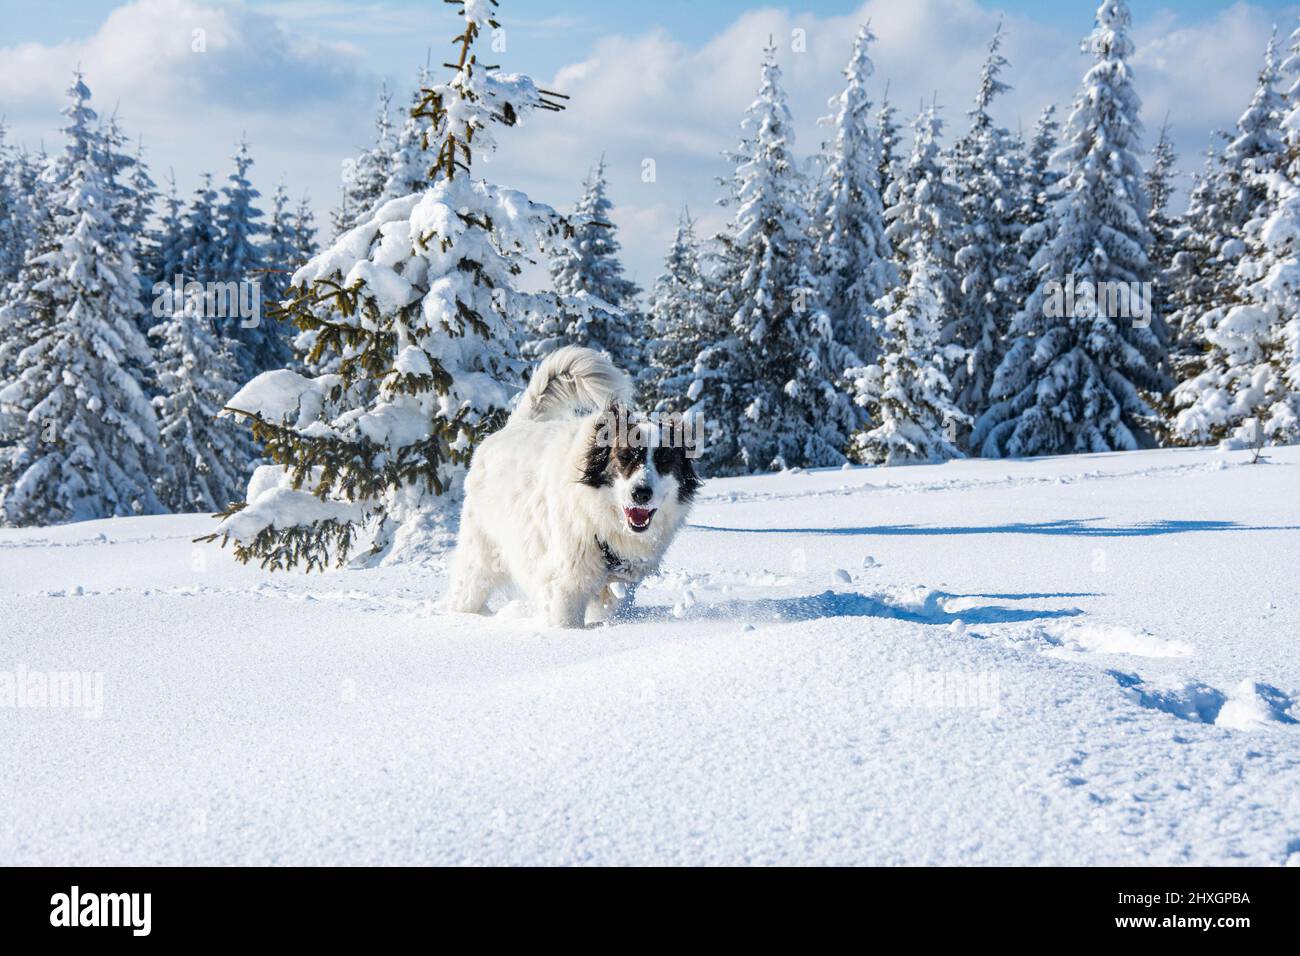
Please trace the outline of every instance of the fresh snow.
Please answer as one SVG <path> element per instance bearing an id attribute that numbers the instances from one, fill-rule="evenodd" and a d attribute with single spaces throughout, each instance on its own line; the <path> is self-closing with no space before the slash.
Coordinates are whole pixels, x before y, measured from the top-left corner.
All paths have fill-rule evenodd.
<path id="1" fill-rule="evenodd" d="M 1295 507 L 1300 448 L 1279 448 L 1251 466 L 1252 453 L 1181 450 L 892 468 L 806 471 L 709 481 L 689 523 L 627 621 L 584 631 L 544 630 L 514 601 L 488 619 L 440 613 L 447 555 L 369 570 L 269 574 L 191 539 L 212 529 L 207 515 L 129 518 L 0 532 L 0 757 L 0 864 L 471 863 L 1300 864 L 1300 515 Z M 102 673 L 102 715 L 11 706 L 3 696 L 19 671 Z"/>

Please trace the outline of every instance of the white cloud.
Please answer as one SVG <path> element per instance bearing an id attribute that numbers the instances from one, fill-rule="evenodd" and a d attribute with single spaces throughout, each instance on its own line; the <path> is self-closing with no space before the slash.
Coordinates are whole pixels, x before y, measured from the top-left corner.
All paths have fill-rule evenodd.
<path id="1" fill-rule="evenodd" d="M 102 88 L 121 98 L 133 109 L 224 107 L 253 111 L 327 100 L 356 83 L 355 51 L 340 44 L 327 44 L 286 28 L 276 20 L 242 6 L 187 0 L 137 0 L 112 11 L 91 38 L 48 46 L 30 44 L 0 50 L 0 99 L 21 109 L 29 105 L 44 107 L 52 95 L 60 95 L 77 63 Z"/>
<path id="2" fill-rule="evenodd" d="M 1234 123 L 1252 95 L 1270 32 L 1278 17 L 1257 7 L 1238 2 L 1204 22 L 1193 25 L 1180 25 L 1174 15 L 1166 12 L 1137 35 L 1139 47 L 1133 63 L 1141 81 L 1145 115 L 1158 123 L 1167 112 L 1178 125 L 1205 131 Z M 1288 20 L 1282 20 L 1280 38 L 1285 56 Z"/>
<path id="3" fill-rule="evenodd" d="M 401 6 L 381 3 L 368 3 L 363 8 L 350 0 L 278 0 L 278 2 L 262 3 L 258 9 L 265 14 L 318 33 L 325 31 L 378 36 L 402 36 L 412 32 L 426 30 L 430 18 L 427 4 Z"/>
<path id="4" fill-rule="evenodd" d="M 336 190 L 338 163 L 368 132 L 354 127 L 368 115 L 375 81 L 360 69 L 356 52 L 345 45 L 324 42 L 244 6 L 195 0 L 136 0 L 112 11 L 92 36 L 80 41 L 0 48 L 0 102 L 18 140 L 32 145 L 43 140 L 51 151 L 59 149 L 58 117 L 73 70 L 80 66 L 93 93 L 92 105 L 103 115 L 118 110 L 126 130 L 141 132 L 154 167 L 174 166 L 185 191 L 205 169 L 225 178 L 237 140 L 245 134 L 253 144 L 257 177 L 265 193 L 282 175 L 296 194 L 308 185 L 319 200 Z"/>

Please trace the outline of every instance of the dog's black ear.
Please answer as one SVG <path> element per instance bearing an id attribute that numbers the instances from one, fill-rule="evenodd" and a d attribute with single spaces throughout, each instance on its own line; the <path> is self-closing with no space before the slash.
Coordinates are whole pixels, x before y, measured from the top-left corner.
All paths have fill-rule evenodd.
<path id="1" fill-rule="evenodd" d="M 587 450 L 580 464 L 580 483 L 593 488 L 605 487 L 613 483 L 608 468 L 612 449 L 617 435 L 618 423 L 618 407 L 612 403 L 607 409 L 592 421 Z"/>
<path id="2" fill-rule="evenodd" d="M 674 474 L 678 483 L 677 495 L 679 503 L 686 504 L 692 501 L 703 482 L 699 477 L 685 448 L 680 446 L 675 449 L 674 462 Z"/>
<path id="3" fill-rule="evenodd" d="M 631 412 L 616 399 L 611 399 L 605 409 L 604 416 L 615 430 L 614 435 L 619 436 L 626 433 L 631 419 Z"/>

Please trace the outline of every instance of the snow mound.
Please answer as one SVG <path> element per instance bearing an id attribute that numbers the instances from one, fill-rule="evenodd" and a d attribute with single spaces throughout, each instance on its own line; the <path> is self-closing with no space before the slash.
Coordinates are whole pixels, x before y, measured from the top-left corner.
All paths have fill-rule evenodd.
<path id="1" fill-rule="evenodd" d="M 1149 633 L 1111 625 L 1072 622 L 1046 625 L 1038 629 L 1038 636 L 1052 646 L 1048 653 L 1055 651 L 1070 654 L 1122 654 L 1153 658 L 1188 657 L 1194 652 L 1192 646 L 1179 641 L 1162 639 Z"/>
<path id="2" fill-rule="evenodd" d="M 1178 680 L 1148 683 L 1135 674 L 1109 671 L 1130 699 L 1141 706 L 1161 711 L 1183 720 L 1214 725 L 1221 728 L 1250 731 L 1277 725 L 1295 725 L 1299 721 L 1289 713 L 1294 703 L 1290 697 L 1275 687 L 1250 679 L 1243 680 L 1229 695 L 1196 680 Z"/>
<path id="3" fill-rule="evenodd" d="M 1221 692 L 1201 682 L 1192 680 L 1176 680 L 1148 683 L 1137 675 L 1114 671 L 1110 671 L 1129 699 L 1141 707 L 1160 711 L 1180 719 L 1196 723 L 1214 724 L 1226 698 Z"/>
<path id="4" fill-rule="evenodd" d="M 1216 726 L 1240 730 L 1255 730 L 1275 724 L 1294 724 L 1298 721 L 1289 714 L 1293 701 L 1279 690 L 1269 685 L 1262 684 L 1252 679 L 1246 679 L 1236 687 L 1221 708 L 1215 721 Z"/>

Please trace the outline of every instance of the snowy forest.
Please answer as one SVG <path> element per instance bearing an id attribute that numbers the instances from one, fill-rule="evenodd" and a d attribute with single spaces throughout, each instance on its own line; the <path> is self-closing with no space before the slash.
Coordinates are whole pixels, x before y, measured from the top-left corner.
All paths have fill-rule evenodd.
<path id="1" fill-rule="evenodd" d="M 756 94 L 728 156 L 735 170 L 718 195 L 730 222 L 718 235 L 700 235 L 685 209 L 660 275 L 644 290 L 624 274 L 603 159 L 596 156 L 569 213 L 484 178 L 483 155 L 509 147 L 508 127 L 583 104 L 478 59 L 499 22 L 495 2 L 466 0 L 446 77 L 423 71 L 409 95 L 380 94 L 371 146 L 342 164 L 341 201 L 319 236 L 309 200 L 282 182 L 265 198 L 253 185 L 252 146 L 235 143 L 225 180 L 209 175 L 188 198 L 163 178 L 120 120 L 91 108 L 91 77 L 72 76 L 58 149 L 49 155 L 0 140 L 0 516 L 9 526 L 42 525 L 114 516 L 203 511 L 219 516 L 213 537 L 264 567 L 317 567 L 409 549 L 442 533 L 474 445 L 499 425 L 537 359 L 565 343 L 599 348 L 635 377 L 644 411 L 691 416 L 703 422 L 700 467 L 704 475 L 1111 451 L 1219 443 L 1240 448 L 1300 440 L 1300 30 L 1262 50 L 1255 91 L 1234 128 L 1211 142 L 1184 198 L 1168 127 L 1144 134 L 1127 3 L 1103 0 L 1084 45 L 1089 61 L 1068 111 L 1046 103 L 1033 129 L 1012 132 L 994 121 L 993 106 L 1015 76 L 994 33 L 970 109 L 960 112 L 929 103 L 909 119 L 873 72 L 871 27 L 844 38 L 844 85 L 828 99 L 824 141 L 807 156 L 796 149 L 777 45 L 755 52 Z"/>

